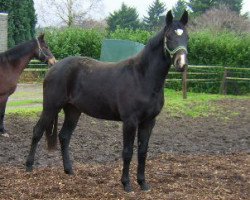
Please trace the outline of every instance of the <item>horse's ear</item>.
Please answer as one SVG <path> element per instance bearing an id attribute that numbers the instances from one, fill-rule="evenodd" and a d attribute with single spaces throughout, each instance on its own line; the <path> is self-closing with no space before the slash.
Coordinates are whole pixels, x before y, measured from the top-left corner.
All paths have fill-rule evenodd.
<path id="1" fill-rule="evenodd" d="M 188 12 L 185 10 L 180 20 L 180 22 L 184 25 L 186 25 L 188 22 Z"/>
<path id="2" fill-rule="evenodd" d="M 170 25 L 173 21 L 173 16 L 171 10 L 169 10 L 166 16 L 166 25 Z"/>
<path id="3" fill-rule="evenodd" d="M 40 40 L 44 40 L 45 33 L 41 33 L 38 38 Z"/>

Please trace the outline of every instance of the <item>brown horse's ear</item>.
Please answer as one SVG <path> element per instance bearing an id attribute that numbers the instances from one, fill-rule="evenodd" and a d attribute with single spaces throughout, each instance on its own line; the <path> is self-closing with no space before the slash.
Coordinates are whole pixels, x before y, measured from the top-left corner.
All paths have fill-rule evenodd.
<path id="1" fill-rule="evenodd" d="M 171 24 L 173 21 L 173 16 L 171 10 L 169 10 L 166 16 L 166 24 L 167 26 Z"/>
<path id="2" fill-rule="evenodd" d="M 184 25 L 186 25 L 188 22 L 188 12 L 185 10 L 180 20 L 180 22 Z"/>
<path id="3" fill-rule="evenodd" d="M 38 38 L 40 40 L 44 40 L 45 33 L 41 33 Z"/>

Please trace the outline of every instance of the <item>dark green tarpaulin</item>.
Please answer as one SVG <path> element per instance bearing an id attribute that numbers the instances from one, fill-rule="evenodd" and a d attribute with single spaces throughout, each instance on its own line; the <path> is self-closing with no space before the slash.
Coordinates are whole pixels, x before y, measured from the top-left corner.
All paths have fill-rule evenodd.
<path id="1" fill-rule="evenodd" d="M 101 54 L 100 60 L 103 61 L 114 62 L 126 59 L 137 54 L 139 52 L 144 48 L 144 45 L 140 43 L 126 40 L 121 40 L 107 39 L 105 40 L 104 40 L 102 45 Z"/>

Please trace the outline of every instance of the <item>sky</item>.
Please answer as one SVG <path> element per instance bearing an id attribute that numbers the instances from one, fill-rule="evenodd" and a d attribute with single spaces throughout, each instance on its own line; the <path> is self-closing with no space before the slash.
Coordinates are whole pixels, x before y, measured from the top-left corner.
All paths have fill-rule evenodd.
<path id="1" fill-rule="evenodd" d="M 118 10 L 121 6 L 122 2 L 129 6 L 134 7 L 136 8 L 140 16 L 141 17 L 142 17 L 147 14 L 148 7 L 155 1 L 153 0 L 112 0 L 103 0 L 105 8 L 105 14 L 108 15 L 109 13 L 115 11 L 113 10 Z M 166 8 L 169 10 L 170 9 L 176 4 L 177 0 L 165 0 L 167 1 L 161 0 L 166 4 Z M 111 2 L 113 3 L 110 3 Z"/>
<path id="2" fill-rule="evenodd" d="M 143 16 L 147 15 L 147 11 L 149 6 L 150 5 L 155 1 L 153 0 L 102 0 L 102 6 L 100 10 L 94 14 L 92 14 L 94 19 L 98 19 L 97 20 L 106 18 L 108 15 L 116 10 L 120 9 L 121 5 L 123 2 L 127 5 L 131 7 L 133 7 L 137 9 L 140 18 L 143 18 Z M 49 23 L 56 23 L 51 21 L 51 22 L 44 20 L 41 13 L 42 13 L 41 8 L 41 2 L 44 0 L 34 0 L 36 12 L 37 12 L 38 21 L 38 25 L 43 27 L 44 26 L 52 25 Z M 250 0 L 243 0 L 243 6 L 242 13 L 249 12 L 250 12 Z M 166 2 L 165 3 L 167 10 L 169 10 L 176 4 L 177 0 L 162 0 L 162 2 Z M 56 0 L 59 1 L 61 0 Z"/>

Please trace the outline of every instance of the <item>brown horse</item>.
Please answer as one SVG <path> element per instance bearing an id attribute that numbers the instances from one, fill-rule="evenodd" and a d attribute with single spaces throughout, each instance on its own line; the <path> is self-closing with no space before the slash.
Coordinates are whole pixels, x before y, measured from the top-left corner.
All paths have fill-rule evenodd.
<path id="1" fill-rule="evenodd" d="M 121 181 L 126 192 L 132 191 L 129 175 L 129 169 L 133 151 L 134 140 L 137 132 L 138 140 L 138 159 L 137 180 L 142 190 L 148 190 L 149 187 L 145 179 L 145 165 L 149 139 L 153 128 L 155 124 L 155 119 L 162 109 L 164 101 L 164 85 L 166 76 L 172 63 L 176 67 L 177 71 L 183 71 L 187 65 L 187 53 L 188 35 L 185 26 L 188 21 L 188 13 L 185 11 L 180 21 L 174 21 L 170 10 L 166 17 L 166 23 L 162 30 L 152 38 L 140 53 L 134 57 L 128 59 L 117 63 L 107 63 L 84 57 L 68 57 L 55 64 L 48 73 L 44 81 L 43 111 L 39 120 L 34 128 L 32 142 L 30 152 L 26 162 L 26 170 L 31 171 L 33 166 L 35 153 L 38 143 L 45 131 L 49 147 L 54 147 L 56 143 L 57 133 L 57 124 L 58 112 L 63 108 L 65 115 L 64 122 L 59 134 L 64 167 L 64 171 L 68 174 L 73 174 L 72 166 L 69 155 L 69 145 L 71 136 L 76 126 L 82 112 L 94 117 L 102 119 L 121 121 L 123 122 L 123 168 Z"/>
<path id="2" fill-rule="evenodd" d="M 55 64 L 56 61 L 53 55 L 49 49 L 44 39 L 44 34 L 41 34 L 38 38 L 28 41 L 0 54 L 0 134 L 3 135 L 8 136 L 4 127 L 4 122 L 3 124 L 4 119 L 6 104 L 9 96 L 15 91 L 20 75 L 26 66 L 27 66 L 31 59 L 35 58 L 41 60 L 39 61 L 47 62 L 51 65 Z"/>

